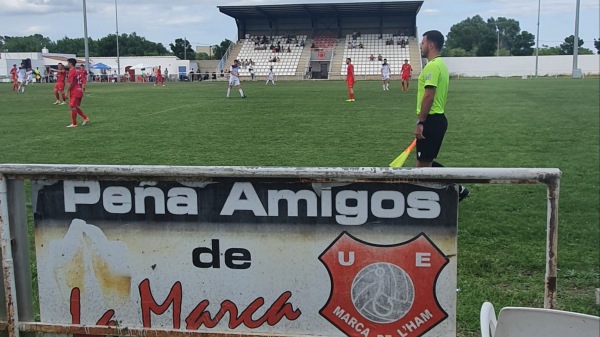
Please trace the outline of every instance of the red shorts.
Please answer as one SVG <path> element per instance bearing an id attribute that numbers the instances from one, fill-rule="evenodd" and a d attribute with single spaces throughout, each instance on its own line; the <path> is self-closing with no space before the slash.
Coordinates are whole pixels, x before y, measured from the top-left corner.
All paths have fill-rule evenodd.
<path id="1" fill-rule="evenodd" d="M 80 107 L 81 106 L 81 102 L 83 97 L 75 97 L 71 96 L 70 98 L 69 105 L 72 108 L 76 107 Z"/>
<path id="2" fill-rule="evenodd" d="M 17 81 L 17 77 L 12 77 L 12 80 L 15 84 Z"/>
<path id="3" fill-rule="evenodd" d="M 353 81 L 348 81 L 347 84 L 348 88 L 350 89 L 354 87 L 354 81 L 352 80 Z"/>
<path id="4" fill-rule="evenodd" d="M 157 82 L 158 82 L 162 83 L 163 81 L 163 77 L 161 76 L 157 76 Z"/>
<path id="5" fill-rule="evenodd" d="M 54 87 L 54 90 L 60 91 L 64 91 L 65 82 L 64 84 L 64 82 L 60 83 L 62 82 L 57 82 Z"/>
<path id="6" fill-rule="evenodd" d="M 410 79 L 410 75 L 402 75 L 401 79 L 404 81 L 409 81 Z"/>

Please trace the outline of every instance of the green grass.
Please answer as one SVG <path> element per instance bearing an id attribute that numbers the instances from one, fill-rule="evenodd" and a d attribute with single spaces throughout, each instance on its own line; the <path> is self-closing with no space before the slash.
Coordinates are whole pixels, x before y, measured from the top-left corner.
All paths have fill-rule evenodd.
<path id="1" fill-rule="evenodd" d="M 346 103 L 346 89 L 342 82 L 279 82 L 276 87 L 266 87 L 263 82 L 243 83 L 248 99 L 242 100 L 236 90 L 225 100 L 225 83 L 169 84 L 165 88 L 134 84 L 126 85 L 90 84 L 82 106 L 93 122 L 87 126 L 69 130 L 69 108 L 53 105 L 52 86 L 34 84 L 23 96 L 12 93 L 8 85 L 0 85 L 0 163 L 129 164 L 281 166 L 385 166 L 411 141 L 415 118 L 415 82 L 409 94 L 398 91 L 398 81 L 392 82 L 393 91 L 383 92 L 379 82 L 357 82 L 355 103 Z M 521 80 L 517 79 L 452 80 L 447 109 L 449 128 L 439 159 L 445 166 L 468 167 L 555 167 L 562 170 L 559 216 L 558 305 L 560 309 L 600 315 L 600 308 L 595 304 L 594 288 L 600 287 L 599 136 L 599 78 L 581 80 L 559 79 Z M 491 300 L 497 309 L 506 306 L 543 306 L 545 259 L 546 203 L 545 186 L 497 185 L 469 185 L 473 195 L 460 205 L 458 251 L 458 336 L 479 336 L 479 310 L 483 301 Z"/>

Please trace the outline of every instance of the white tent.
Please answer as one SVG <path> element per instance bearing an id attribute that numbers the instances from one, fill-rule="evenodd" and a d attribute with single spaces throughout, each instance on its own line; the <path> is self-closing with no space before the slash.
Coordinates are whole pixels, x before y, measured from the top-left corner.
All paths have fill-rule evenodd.
<path id="1" fill-rule="evenodd" d="M 146 64 L 142 63 L 138 63 L 140 64 L 137 64 L 131 67 L 131 69 L 151 69 L 153 66 Z"/>

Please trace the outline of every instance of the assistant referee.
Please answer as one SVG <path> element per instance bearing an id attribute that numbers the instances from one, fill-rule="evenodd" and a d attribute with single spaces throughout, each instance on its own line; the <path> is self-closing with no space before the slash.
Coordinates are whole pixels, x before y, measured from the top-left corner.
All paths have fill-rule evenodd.
<path id="1" fill-rule="evenodd" d="M 418 79 L 417 108 L 417 124 L 414 133 L 417 140 L 417 167 L 444 167 L 435 160 L 441 147 L 448 125 L 445 113 L 449 82 L 449 75 L 447 67 L 444 61 L 439 55 L 444 43 L 444 36 L 437 29 L 424 33 L 420 47 L 422 57 L 428 60 Z M 459 191 L 459 200 L 462 200 L 468 196 L 469 191 L 461 185 Z"/>

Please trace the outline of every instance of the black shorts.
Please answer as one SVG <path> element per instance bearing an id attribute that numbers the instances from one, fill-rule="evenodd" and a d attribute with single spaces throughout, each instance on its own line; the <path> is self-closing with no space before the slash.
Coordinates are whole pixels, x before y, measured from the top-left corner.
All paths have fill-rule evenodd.
<path id="1" fill-rule="evenodd" d="M 426 120 L 423 124 L 423 135 L 426 139 L 417 140 L 416 151 L 417 149 L 417 160 L 424 162 L 433 162 L 437 156 L 441 147 L 447 129 L 448 123 L 444 114 L 434 114 L 428 116 Z"/>

